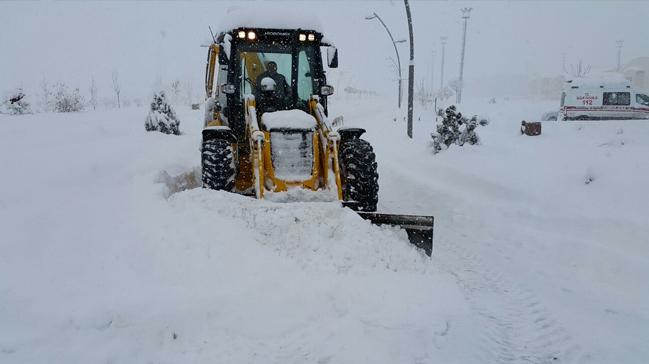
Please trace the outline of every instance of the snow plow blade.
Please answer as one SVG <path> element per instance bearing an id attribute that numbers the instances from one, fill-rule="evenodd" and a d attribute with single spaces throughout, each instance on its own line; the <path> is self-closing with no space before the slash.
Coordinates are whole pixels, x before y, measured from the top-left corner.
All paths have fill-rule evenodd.
<path id="1" fill-rule="evenodd" d="M 390 225 L 399 227 L 406 230 L 410 243 L 423 250 L 427 256 L 432 256 L 434 216 L 414 215 L 402 215 L 367 212 L 356 211 L 362 218 L 369 221 L 373 224 L 380 225 Z"/>

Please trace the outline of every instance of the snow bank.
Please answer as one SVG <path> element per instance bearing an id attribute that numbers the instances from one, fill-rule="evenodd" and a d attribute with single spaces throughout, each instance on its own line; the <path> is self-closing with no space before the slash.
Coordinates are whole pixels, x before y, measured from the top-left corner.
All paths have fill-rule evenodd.
<path id="1" fill-rule="evenodd" d="M 464 316 L 467 308 L 451 275 L 443 274 L 407 242 L 404 232 L 373 226 L 336 202 L 274 202 L 196 188 L 201 122 L 188 123 L 186 133 L 177 137 L 143 131 L 140 122 L 146 109 L 126 110 L 75 115 L 43 114 L 3 118 L 4 130 L 0 137 L 0 157 L 4 182 L 0 195 L 0 318 L 0 363 L 192 362 L 273 363 L 331 362 L 415 362 L 421 358 L 439 357 L 431 343 L 445 328 L 447 317 Z M 178 109 L 180 118 L 201 120 L 201 113 Z M 275 201 L 293 201 L 289 195 L 274 194 Z M 42 163 L 42 150 L 47 150 L 47 159 L 62 163 Z"/>
<path id="2" fill-rule="evenodd" d="M 171 206 L 187 216 L 187 220 L 194 220 L 194 215 L 214 216 L 231 221 L 227 224 L 229 230 L 241 230 L 253 235 L 257 243 L 268 248 L 274 252 L 293 261 L 306 270 L 328 271 L 337 273 L 364 272 L 373 270 L 398 272 L 400 271 L 425 273 L 431 269 L 430 260 L 409 244 L 404 231 L 397 231 L 372 225 L 352 211 L 344 208 L 337 202 L 328 203 L 312 202 L 280 203 L 257 200 L 235 194 L 199 189 L 195 189 L 174 195 L 170 200 Z"/>

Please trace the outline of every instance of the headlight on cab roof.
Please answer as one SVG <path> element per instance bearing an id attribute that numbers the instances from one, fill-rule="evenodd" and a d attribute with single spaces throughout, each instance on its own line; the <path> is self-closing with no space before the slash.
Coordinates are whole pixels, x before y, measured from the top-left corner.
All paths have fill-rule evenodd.
<path id="1" fill-rule="evenodd" d="M 305 34 L 299 34 L 299 41 L 306 41 L 307 37 Z"/>

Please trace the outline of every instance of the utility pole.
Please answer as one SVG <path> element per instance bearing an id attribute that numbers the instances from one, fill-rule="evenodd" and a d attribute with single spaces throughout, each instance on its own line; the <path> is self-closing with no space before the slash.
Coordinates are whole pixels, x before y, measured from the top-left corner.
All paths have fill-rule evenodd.
<path id="1" fill-rule="evenodd" d="M 442 91 L 444 87 L 444 73 L 445 53 L 445 47 L 448 37 L 444 36 L 443 35 L 440 39 L 442 47 L 441 64 L 441 74 L 440 79 L 441 77 L 440 86 L 440 91 Z"/>
<path id="2" fill-rule="evenodd" d="M 434 72 L 435 64 L 434 66 L 435 58 L 436 51 L 433 49 L 431 53 L 432 53 L 431 62 L 431 85 L 430 83 L 431 91 L 431 96 L 434 97 Z"/>
<path id="3" fill-rule="evenodd" d="M 464 62 L 466 41 L 467 25 L 470 14 L 472 8 L 461 8 L 462 16 L 463 20 L 464 18 L 463 31 L 463 35 L 461 55 L 460 66 L 460 71 L 458 88 L 456 94 L 456 101 L 458 104 L 461 103 L 461 97 L 463 86 L 463 76 Z"/>
<path id="4" fill-rule="evenodd" d="M 618 48 L 617 55 L 617 70 L 618 72 L 621 71 L 621 53 L 624 41 L 622 40 L 617 40 L 616 42 L 617 50 Z"/>
<path id="5" fill-rule="evenodd" d="M 562 54 L 562 71 L 564 74 L 567 73 L 566 64 L 566 54 L 564 51 Z"/>
<path id="6" fill-rule="evenodd" d="M 366 16 L 365 19 L 368 20 L 377 19 L 383 26 L 388 34 L 392 44 L 393 44 L 396 55 L 397 60 L 398 80 L 398 107 L 401 108 L 402 92 L 402 80 L 400 59 L 398 49 L 396 45 L 398 43 L 404 43 L 406 39 L 402 39 L 395 41 L 390 31 L 386 25 L 375 11 L 371 16 Z"/>
<path id="7" fill-rule="evenodd" d="M 409 30 L 410 50 L 409 74 L 408 85 L 408 118 L 407 133 L 408 137 L 412 139 L 413 117 L 413 102 L 414 80 L 414 42 L 412 20 L 409 4 L 408 0 L 404 0 Z"/>

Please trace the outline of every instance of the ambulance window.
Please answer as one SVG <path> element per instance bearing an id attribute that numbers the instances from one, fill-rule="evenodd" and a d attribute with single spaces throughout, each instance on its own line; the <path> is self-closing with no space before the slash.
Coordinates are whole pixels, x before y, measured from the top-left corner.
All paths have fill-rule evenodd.
<path id="1" fill-rule="evenodd" d="M 637 94 L 636 97 L 636 101 L 637 103 L 645 106 L 649 106 L 649 96 L 642 94 Z"/>
<path id="2" fill-rule="evenodd" d="M 603 105 L 630 105 L 630 92 L 604 92 L 603 97 Z"/>

